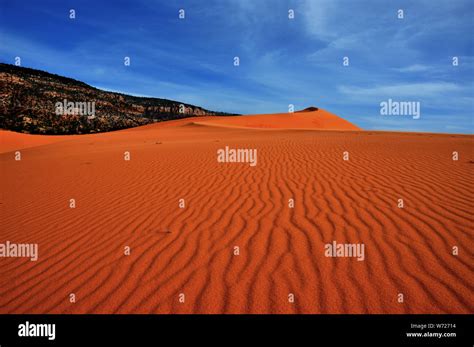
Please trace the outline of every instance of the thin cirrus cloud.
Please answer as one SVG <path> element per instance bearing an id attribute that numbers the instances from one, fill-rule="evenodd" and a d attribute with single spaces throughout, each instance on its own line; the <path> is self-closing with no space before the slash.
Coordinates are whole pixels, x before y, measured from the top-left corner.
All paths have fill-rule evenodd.
<path id="1" fill-rule="evenodd" d="M 449 94 L 453 93 L 457 93 L 463 90 L 463 88 L 455 83 L 445 82 L 427 82 L 425 83 L 413 83 L 389 85 L 384 85 L 366 88 L 355 86 L 340 86 L 339 91 L 344 94 L 351 96 L 349 97 L 364 98 L 371 98 L 375 97 L 379 98 L 390 97 L 421 98 L 432 97 L 436 97 L 443 93 Z"/>
<path id="2" fill-rule="evenodd" d="M 474 31 L 472 19 L 474 4 L 468 0 L 437 0 L 435 6 L 428 0 L 411 1 L 401 0 L 394 3 L 371 0 L 315 0 L 287 1 L 213 0 L 198 3 L 190 0 L 174 1 L 137 1 L 133 3 L 101 2 L 86 0 L 79 2 L 46 0 L 40 4 L 34 1 L 2 3 L 0 10 L 0 60 L 11 64 L 15 56 L 21 56 L 23 65 L 75 78 L 95 86 L 126 93 L 167 98 L 200 105 L 209 109 L 238 113 L 287 112 L 289 103 L 300 109 L 312 105 L 330 110 L 367 129 L 407 130 L 472 133 L 474 60 L 473 43 L 466 33 Z M 389 98 L 402 98 L 421 101 L 430 117 L 419 120 L 381 118 L 378 112 L 379 103 Z M 68 19 L 68 10 L 75 7 L 77 14 L 75 21 Z M 178 20 L 178 9 L 186 10 L 186 20 Z M 127 69 L 123 64 L 124 56 L 130 56 L 132 64 Z M 402 8 L 406 17 L 402 20 L 397 18 L 397 11 Z M 240 67 L 233 67 L 234 56 L 240 57 Z M 342 66 L 342 57 L 350 58 L 350 66 Z M 459 57 L 459 66 L 452 66 L 453 56 Z M 288 19 L 288 9 L 294 10 L 295 19 Z"/>
<path id="3" fill-rule="evenodd" d="M 422 72 L 430 70 L 430 66 L 419 64 L 414 64 L 412 65 L 411 65 L 399 68 L 395 68 L 396 71 L 403 72 L 409 72 L 407 73 L 414 72 Z"/>

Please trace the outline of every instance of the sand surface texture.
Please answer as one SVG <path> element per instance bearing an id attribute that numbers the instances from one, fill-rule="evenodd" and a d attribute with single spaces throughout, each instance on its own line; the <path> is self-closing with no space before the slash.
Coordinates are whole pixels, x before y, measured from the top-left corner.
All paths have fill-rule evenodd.
<path id="1" fill-rule="evenodd" d="M 121 131 L 101 134 L 51 138 L 1 131 L 1 219 L 0 242 L 38 243 L 38 261 L 23 258 L 0 258 L 0 313 L 474 313 L 474 219 L 474 167 L 473 136 L 359 131 L 355 125 L 320 110 L 286 115 L 221 118 L 200 117 L 167 122 Z M 258 161 L 255 168 L 246 163 L 218 163 L 216 152 L 226 147 L 258 149 Z M 325 257 L 325 245 L 334 241 L 341 243 L 362 243 L 365 247 L 365 260 L 359 261 L 353 257 Z M 21 160 L 16 162 L 14 152 L 20 148 Z M 459 152 L 459 160 L 452 161 L 453 151 Z M 70 208 L 70 199 L 76 199 L 76 208 Z M 124 152 L 130 152 L 130 161 L 124 160 Z M 403 199 L 404 208 L 397 207 L 398 199 Z M 343 160 L 343 152 L 348 152 L 350 160 Z M 289 208 L 289 199 L 294 199 L 294 208 Z M 75 302 L 70 302 L 70 293 L 75 294 Z M 184 199 L 184 209 L 179 206 L 180 199 Z M 128 245 L 131 255 L 123 254 Z M 452 255 L 456 245 L 459 254 Z"/>

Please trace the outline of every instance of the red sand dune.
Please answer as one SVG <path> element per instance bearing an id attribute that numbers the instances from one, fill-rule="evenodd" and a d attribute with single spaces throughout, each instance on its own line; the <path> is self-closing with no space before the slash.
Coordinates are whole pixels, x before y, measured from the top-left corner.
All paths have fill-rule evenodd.
<path id="1" fill-rule="evenodd" d="M 62 141 L 67 140 L 71 140 L 76 136 L 69 136 L 71 135 L 63 136 L 35 135 L 25 134 L 19 134 L 15 132 L 9 131 L 0 130 L 0 153 L 12 151 L 16 151 L 21 149 L 39 146 Z"/>
<path id="2" fill-rule="evenodd" d="M 0 313 L 397 313 L 474 313 L 473 218 L 474 190 L 472 136 L 350 131 L 320 131 L 243 129 L 238 127 L 281 127 L 276 121 L 288 117 L 298 122 L 298 127 L 349 126 L 345 123 L 311 114 L 277 115 L 219 119 L 209 118 L 185 119 L 116 132 L 72 137 L 66 141 L 41 145 L 28 135 L 9 133 L 8 144 L 21 143 L 22 161 L 14 161 L 13 146 L 1 144 L 1 215 L 0 242 L 39 243 L 39 260 L 34 262 L 21 258 L 0 258 Z M 333 241 L 365 244 L 365 260 L 324 257 L 324 245 Z M 216 151 L 225 147 L 258 149 L 258 164 L 254 167 L 241 163 L 217 163 Z M 124 150 L 131 153 L 131 161 L 123 161 Z M 349 151 L 350 161 L 342 161 L 343 151 Z M 459 151 L 459 161 L 452 161 L 452 151 Z M 398 198 L 404 198 L 405 208 L 397 208 Z M 70 198 L 76 199 L 76 209 L 69 209 Z M 131 255 L 124 256 L 124 246 L 131 246 Z M 452 255 L 452 246 L 459 246 L 459 255 Z M 288 207 L 289 198 L 295 198 L 295 208 Z M 75 304 L 68 301 L 71 293 L 77 295 Z M 185 208 L 179 208 L 178 199 L 185 199 Z M 399 292 L 404 294 L 404 303 L 397 302 Z M 295 295 L 294 304 L 287 301 L 290 293 Z M 240 247 L 240 255 L 234 255 L 234 246 Z M 185 294 L 185 303 L 179 302 L 181 292 Z M 294 123 L 284 120 L 285 126 L 293 127 Z"/>
<path id="3" fill-rule="evenodd" d="M 263 115 L 250 115 L 239 117 L 216 117 L 206 121 L 197 121 L 198 124 L 216 125 L 251 128 L 270 129 L 284 129 L 288 130 L 293 129 L 332 130 L 362 130 L 349 122 L 327 111 L 311 107 L 310 108 L 292 113 L 287 113 Z"/>

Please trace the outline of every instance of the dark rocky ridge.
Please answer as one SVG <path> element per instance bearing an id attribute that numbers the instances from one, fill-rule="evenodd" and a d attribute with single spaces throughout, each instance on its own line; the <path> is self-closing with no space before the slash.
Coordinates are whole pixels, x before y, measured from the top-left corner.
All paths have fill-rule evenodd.
<path id="1" fill-rule="evenodd" d="M 194 116 L 214 115 L 219 116 L 231 116 L 232 114 L 210 111 L 196 106 L 165 99 L 132 96 L 98 89 L 76 80 L 38 70 L 0 63 L 0 128 L 26 133 L 39 134 L 80 134 L 113 131 L 147 124 L 155 122 Z M 95 117 L 91 118 L 80 114 L 56 114 L 56 103 L 65 101 L 72 102 L 93 102 L 95 106 Z"/>

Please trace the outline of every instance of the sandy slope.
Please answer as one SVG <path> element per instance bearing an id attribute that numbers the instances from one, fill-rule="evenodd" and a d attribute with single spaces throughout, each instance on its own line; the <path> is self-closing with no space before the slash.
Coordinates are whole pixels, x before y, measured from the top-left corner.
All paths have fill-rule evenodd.
<path id="1" fill-rule="evenodd" d="M 22 162 L 13 161 L 13 151 L 0 154 L 1 176 L 1 218 L 0 241 L 39 243 L 39 261 L 0 257 L 0 312 L 128 313 L 132 312 L 261 313 L 413 313 L 474 313 L 473 218 L 474 193 L 473 136 L 365 132 L 288 130 L 274 131 L 223 127 L 220 120 L 201 118 L 181 120 L 105 134 L 80 136 L 70 140 L 22 149 Z M 328 258 L 324 256 L 324 245 L 334 240 L 341 242 L 364 242 L 367 258 L 359 263 L 353 258 Z M 258 165 L 217 163 L 216 150 L 225 146 L 258 149 Z M 460 161 L 451 161 L 452 151 L 460 152 Z M 68 205 L 70 197 L 76 199 L 77 207 L 71 210 Z M 123 151 L 131 151 L 131 161 L 123 161 Z M 350 161 L 342 161 L 342 151 L 350 151 Z M 70 293 L 76 293 L 77 302 L 73 304 L 67 300 Z M 400 196 L 405 200 L 405 209 L 396 208 Z M 405 303 L 397 303 L 397 293 L 404 293 Z M 295 209 L 288 208 L 288 198 L 295 198 Z M 453 245 L 459 246 L 459 256 L 450 254 Z M 131 246 L 131 256 L 122 255 L 126 245 Z M 295 303 L 288 303 L 288 293 L 295 294 Z M 180 209 L 177 202 L 185 198 L 186 208 Z M 234 118 L 229 124 L 240 126 L 241 119 Z M 233 255 L 234 246 L 240 246 L 240 256 Z M 179 303 L 179 293 L 185 293 L 185 303 Z M 208 121 L 222 126 L 204 125 Z M 25 135 L 16 134 L 23 141 Z"/>
<path id="2" fill-rule="evenodd" d="M 66 140 L 71 140 L 77 136 L 57 136 L 41 135 L 19 134 L 15 132 L 10 131 L 0 130 L 0 153 L 3 153 L 11 151 L 16 151 L 21 149 L 34 147 L 60 142 Z"/>
<path id="3" fill-rule="evenodd" d="M 215 125 L 250 128 L 269 129 L 301 129 L 334 130 L 361 130 L 357 126 L 327 111 L 321 109 L 313 111 L 310 107 L 309 110 L 298 111 L 293 113 L 287 113 L 263 115 L 251 115 L 240 117 L 217 117 L 204 121 L 198 121 L 199 124 Z"/>

